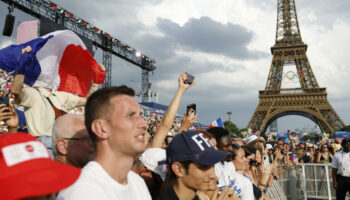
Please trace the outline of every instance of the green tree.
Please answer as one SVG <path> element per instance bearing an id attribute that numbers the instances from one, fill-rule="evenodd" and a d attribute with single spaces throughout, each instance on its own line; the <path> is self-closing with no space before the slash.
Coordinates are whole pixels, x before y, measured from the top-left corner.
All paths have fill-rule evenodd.
<path id="1" fill-rule="evenodd" d="M 244 132 L 244 129 L 240 130 L 233 122 L 229 121 L 224 121 L 224 128 L 228 130 L 229 131 L 231 135 L 235 135 L 236 136 L 242 137 L 241 131 L 243 130 Z"/>

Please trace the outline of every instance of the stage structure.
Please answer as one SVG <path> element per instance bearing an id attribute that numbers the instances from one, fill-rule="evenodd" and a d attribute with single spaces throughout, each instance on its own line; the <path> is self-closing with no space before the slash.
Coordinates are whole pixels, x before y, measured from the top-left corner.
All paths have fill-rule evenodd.
<path id="1" fill-rule="evenodd" d="M 91 40 L 95 46 L 103 50 L 103 59 L 102 63 L 106 66 L 106 77 L 104 86 L 111 86 L 111 81 L 112 54 L 113 55 L 117 56 L 135 65 L 139 66 L 142 70 L 142 101 L 144 102 L 148 101 L 148 92 L 150 84 L 149 81 L 149 72 L 156 70 L 155 61 L 123 42 L 113 37 L 109 34 L 86 21 L 65 9 L 50 1 L 38 0 L 0 0 L 9 5 L 10 9 L 16 8 L 41 20 L 48 20 L 52 22 L 65 27 L 65 28 L 73 31 L 79 35 Z"/>
<path id="2" fill-rule="evenodd" d="M 332 134 L 345 126 L 343 122 L 327 100 L 327 95 L 326 88 L 320 88 L 312 70 L 306 54 L 307 46 L 302 40 L 299 27 L 295 4 L 295 0 L 277 0 L 277 24 L 275 44 L 271 49 L 273 57 L 266 85 L 265 90 L 259 91 L 259 103 L 247 127 L 253 130 L 259 130 L 264 134 L 267 128 L 272 122 L 281 117 L 288 115 L 299 115 L 309 118 L 317 124 L 324 133 Z M 290 71 L 284 74 L 290 78 L 297 78 L 296 81 L 301 86 L 296 88 L 281 88 L 283 80 L 283 69 L 290 66 L 296 66 L 296 74 Z"/>

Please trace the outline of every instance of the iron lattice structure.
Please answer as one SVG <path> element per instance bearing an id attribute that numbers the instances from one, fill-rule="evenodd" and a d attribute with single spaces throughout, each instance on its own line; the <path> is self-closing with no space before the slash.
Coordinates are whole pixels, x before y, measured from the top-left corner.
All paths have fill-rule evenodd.
<path id="1" fill-rule="evenodd" d="M 264 134 L 271 123 L 280 117 L 288 115 L 300 115 L 309 118 L 317 124 L 323 132 L 333 134 L 335 130 L 339 130 L 345 126 L 343 122 L 327 100 L 327 95 L 326 88 L 320 88 L 312 70 L 306 54 L 307 46 L 302 40 L 299 27 L 296 10 L 295 0 L 277 0 L 277 23 L 275 45 L 270 49 L 273 57 L 265 88 L 265 90 L 259 91 L 259 103 L 247 127 L 255 130 L 259 130 Z M 279 76 L 285 66 L 292 64 L 296 66 L 300 88 L 291 88 L 285 89 L 281 88 L 282 80 Z"/>
<path id="2" fill-rule="evenodd" d="M 147 71 L 152 71 L 156 69 L 155 62 L 154 60 L 142 54 L 127 44 L 117 39 L 86 21 L 74 15 L 74 14 L 52 2 L 41 0 L 0 0 L 9 5 L 33 16 L 39 19 L 43 17 L 51 21 L 64 26 L 64 27 L 93 41 L 94 45 L 102 49 L 103 51 L 103 63 L 106 68 L 106 77 L 104 86 L 111 86 L 111 81 L 112 54 L 113 55 L 117 56 Z M 148 86 L 150 83 L 144 83 Z"/>

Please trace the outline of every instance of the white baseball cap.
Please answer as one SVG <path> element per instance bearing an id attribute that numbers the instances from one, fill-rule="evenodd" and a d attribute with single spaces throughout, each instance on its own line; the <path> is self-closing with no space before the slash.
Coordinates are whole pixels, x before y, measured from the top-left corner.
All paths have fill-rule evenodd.
<path id="1" fill-rule="evenodd" d="M 246 141 L 246 144 L 248 144 L 254 141 L 258 138 L 256 135 L 252 135 L 248 137 Z"/>
<path id="2" fill-rule="evenodd" d="M 267 150 L 272 149 L 273 149 L 273 146 L 270 144 L 266 144 L 266 148 Z"/>
<path id="3" fill-rule="evenodd" d="M 159 148 L 149 148 L 141 155 L 139 159 L 144 165 L 147 168 L 160 176 L 164 182 L 167 173 L 168 171 L 168 166 L 166 162 L 166 153 L 165 149 Z"/>

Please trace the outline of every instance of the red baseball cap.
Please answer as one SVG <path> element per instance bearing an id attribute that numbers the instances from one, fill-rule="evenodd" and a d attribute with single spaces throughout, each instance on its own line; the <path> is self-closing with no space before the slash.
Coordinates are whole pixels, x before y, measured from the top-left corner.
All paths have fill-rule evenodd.
<path id="1" fill-rule="evenodd" d="M 51 159 L 49 154 L 44 144 L 29 134 L 25 133 L 6 133 L 0 135 L 0 195 L 2 200 L 13 199 L 17 199 L 40 196 L 52 194 L 56 193 L 74 183 L 80 175 L 81 169 L 57 162 Z"/>

